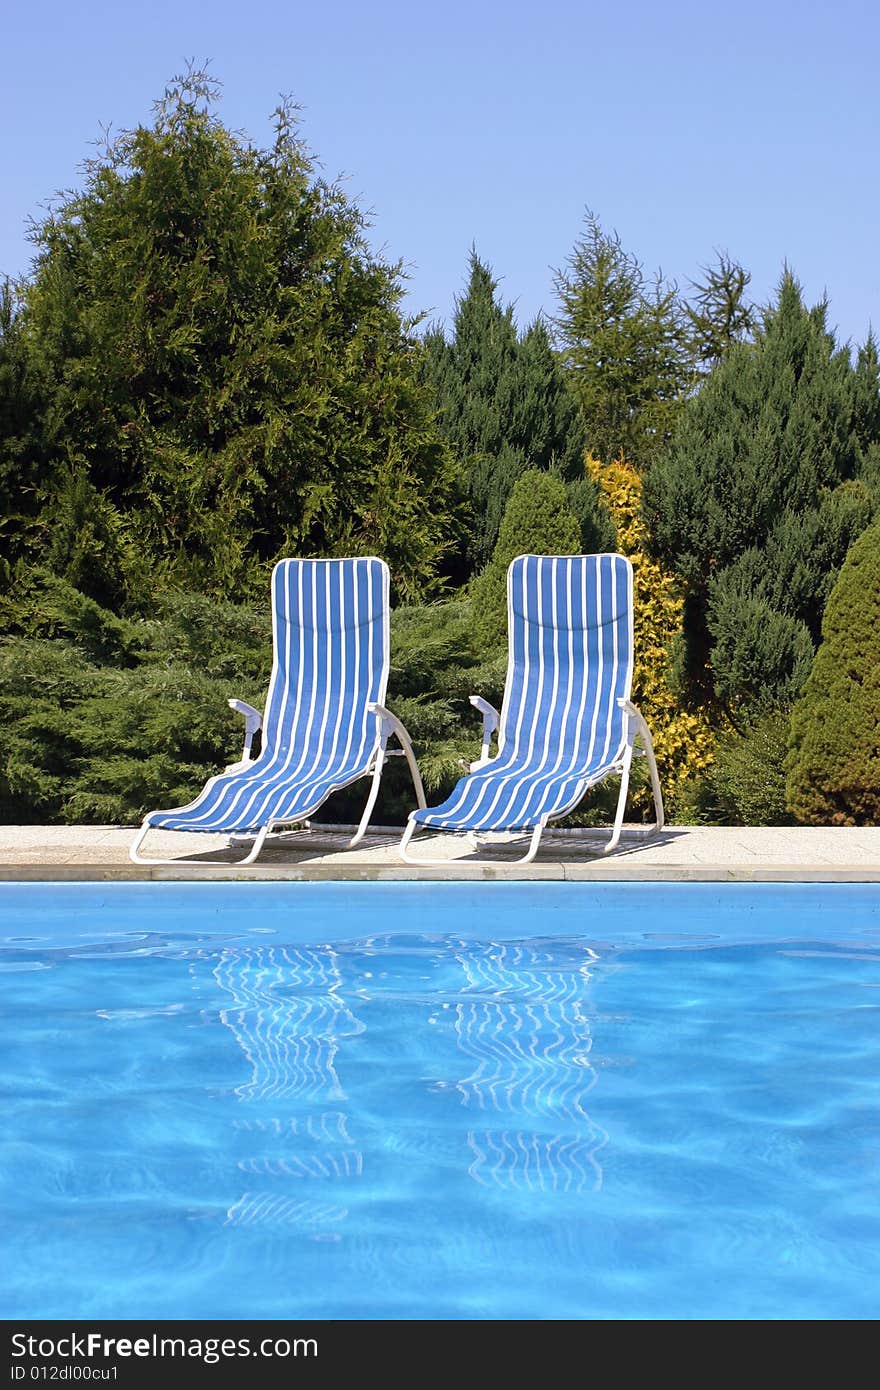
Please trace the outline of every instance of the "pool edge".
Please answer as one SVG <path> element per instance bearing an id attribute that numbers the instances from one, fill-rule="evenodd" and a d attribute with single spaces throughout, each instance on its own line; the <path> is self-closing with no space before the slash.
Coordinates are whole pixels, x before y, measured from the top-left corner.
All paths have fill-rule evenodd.
<path id="1" fill-rule="evenodd" d="M 608 860 L 590 864 L 550 863 L 503 867 L 470 865 L 419 868 L 403 865 L 255 865 L 244 869 L 229 865 L 204 866 L 187 864 L 151 867 L 117 864 L 8 863 L 0 865 L 0 882 L 189 882 L 249 881 L 254 882 L 540 882 L 739 882 L 880 883 L 880 866 L 739 865 L 661 865 Z"/>

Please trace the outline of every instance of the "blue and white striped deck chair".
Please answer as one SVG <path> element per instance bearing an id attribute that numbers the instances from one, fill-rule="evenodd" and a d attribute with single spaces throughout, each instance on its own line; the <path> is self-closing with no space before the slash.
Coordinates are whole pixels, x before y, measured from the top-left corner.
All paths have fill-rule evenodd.
<path id="1" fill-rule="evenodd" d="M 275 566 L 272 578 L 274 660 L 264 716 L 240 699 L 228 703 L 246 718 L 243 760 L 211 779 L 193 803 L 175 809 L 147 814 L 130 852 L 135 863 L 175 862 L 143 858 L 138 850 L 149 829 L 219 833 L 253 843 L 242 864 L 255 861 L 269 832 L 304 821 L 335 791 L 371 774 L 373 780 L 363 816 L 351 844 L 356 844 L 366 831 L 377 795 L 389 737 L 396 736 L 408 761 L 419 806 L 426 805 L 421 780 L 406 729 L 384 705 L 389 667 L 389 571 L 384 562 L 376 558 L 319 560 L 284 559 Z M 262 747 L 257 759 L 251 760 L 252 735 L 262 727 Z"/>
<path id="2" fill-rule="evenodd" d="M 653 834 L 663 826 L 662 798 L 650 733 L 644 720 L 630 700 L 633 668 L 633 582 L 630 562 L 619 554 L 583 556 L 519 556 L 508 570 L 508 671 L 501 715 L 477 695 L 470 702 L 483 713 L 482 755 L 440 806 L 412 811 L 399 849 L 406 862 L 450 862 L 416 857 L 407 849 L 415 831 L 464 832 L 477 849 L 479 837 L 532 835 L 523 863 L 532 861 L 547 823 L 575 809 L 587 790 L 614 772 L 622 774 L 615 823 L 603 853 L 613 850 L 620 840 L 635 741 L 640 738 L 650 767 L 657 822 Z M 490 739 L 498 728 L 498 752 L 490 758 Z"/>

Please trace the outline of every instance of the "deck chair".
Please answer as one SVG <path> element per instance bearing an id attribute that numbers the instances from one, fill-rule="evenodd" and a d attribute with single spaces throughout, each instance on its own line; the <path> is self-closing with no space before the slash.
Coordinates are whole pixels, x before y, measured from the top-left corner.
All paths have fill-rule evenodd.
<path id="1" fill-rule="evenodd" d="M 507 581 L 509 650 L 507 677 L 501 714 L 477 695 L 470 701 L 483 715 L 482 754 L 441 805 L 411 812 L 400 847 L 401 857 L 412 864 L 454 862 L 413 855 L 409 845 L 416 831 L 463 832 L 478 850 L 481 835 L 491 839 L 532 833 L 528 849 L 520 863 L 529 863 L 535 857 L 545 825 L 575 809 L 587 790 L 614 772 L 622 775 L 614 827 L 602 853 L 611 852 L 620 840 L 635 742 L 640 739 L 650 769 L 656 817 L 653 835 L 663 827 L 663 802 L 649 727 L 630 700 L 633 669 L 633 584 L 631 563 L 619 554 L 558 557 L 520 556 L 510 564 Z M 498 729 L 498 754 L 490 756 L 491 735 Z"/>
<path id="2" fill-rule="evenodd" d="M 240 699 L 228 703 L 246 718 L 242 761 L 211 779 L 193 803 L 175 809 L 148 813 L 129 852 L 135 864 L 175 862 L 143 857 L 139 848 L 150 829 L 221 833 L 252 845 L 242 864 L 254 863 L 270 833 L 304 822 L 333 792 L 369 775 L 373 778 L 364 812 L 351 844 L 363 838 L 376 800 L 390 736 L 395 736 L 408 763 L 419 807 L 426 805 L 421 780 L 409 738 L 403 725 L 384 705 L 389 666 L 389 571 L 384 562 L 375 558 L 329 560 L 284 559 L 275 566 L 272 578 L 274 660 L 264 716 Z M 262 746 L 258 757 L 251 759 L 252 736 L 262 727 Z"/>

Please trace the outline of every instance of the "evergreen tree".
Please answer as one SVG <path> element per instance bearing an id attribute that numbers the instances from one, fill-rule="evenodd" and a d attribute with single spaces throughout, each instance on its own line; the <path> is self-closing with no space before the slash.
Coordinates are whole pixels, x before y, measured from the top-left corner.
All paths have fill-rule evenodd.
<path id="1" fill-rule="evenodd" d="M 507 639 L 507 571 L 512 560 L 522 554 L 557 555 L 578 554 L 581 547 L 580 526 L 570 506 L 563 482 L 551 474 L 537 470 L 528 470 L 516 481 L 505 512 L 490 562 L 473 584 L 473 607 L 475 632 L 486 648 L 504 645 Z"/>
<path id="2" fill-rule="evenodd" d="M 35 438 L 37 411 L 37 391 L 22 338 L 21 292 L 19 288 L 7 279 L 0 287 L 0 575 L 9 579 L 11 562 L 20 554 L 29 529 L 39 509 L 39 489 L 43 480 Z"/>
<path id="3" fill-rule="evenodd" d="M 853 378 L 853 418 L 858 431 L 859 459 L 857 470 L 860 478 L 880 497 L 880 354 L 874 333 L 870 331 L 865 343 L 858 350 Z"/>
<path id="4" fill-rule="evenodd" d="M 821 641 L 811 673 L 792 715 L 790 750 L 786 765 L 788 807 L 801 823 L 880 825 L 880 522 L 868 527 L 851 548 L 826 606 Z"/>
<path id="5" fill-rule="evenodd" d="M 122 134 L 86 166 L 84 189 L 64 200 L 33 232 L 39 255 L 15 333 L 23 340 L 35 377 L 41 381 L 38 451 L 47 503 L 44 529 L 59 524 L 58 508 L 89 495 L 100 499 L 104 525 L 153 577 L 212 592 L 264 591 L 268 566 L 280 554 L 380 553 L 388 559 L 400 591 L 416 595 L 431 586 L 446 539 L 452 465 L 418 378 L 419 346 L 400 318 L 401 274 L 367 250 L 361 214 L 337 186 L 315 178 L 289 106 L 279 108 L 271 148 L 259 150 L 225 128 L 214 113 L 216 90 L 193 72 L 168 88 L 151 124 Z M 88 566 L 73 554 L 60 567 L 88 584 Z M 23 457 L 15 483 L 24 486 L 33 461 Z M 75 506 L 64 529 L 74 534 Z"/>
<path id="6" fill-rule="evenodd" d="M 854 370 L 846 348 L 838 348 L 826 326 L 826 304 L 807 311 L 794 277 L 786 270 L 776 304 L 766 311 L 753 345 L 735 344 L 687 405 L 668 451 L 647 476 L 642 500 L 654 552 L 680 575 L 689 589 L 685 634 L 689 644 L 687 669 L 696 690 L 719 697 L 733 714 L 745 706 L 787 704 L 803 683 L 818 634 L 823 604 L 849 546 L 872 517 L 878 503 L 869 476 L 878 405 L 876 349 L 869 342 Z"/>
<path id="7" fill-rule="evenodd" d="M 715 736 L 707 711 L 682 708 L 671 678 L 670 652 L 680 639 L 683 605 L 680 582 L 648 555 L 640 505 L 643 477 L 622 459 L 606 466 L 591 458 L 587 462 L 606 499 L 617 533 L 617 549 L 630 560 L 633 570 L 634 622 L 634 662 L 632 697 L 651 729 L 667 814 L 674 815 L 682 804 L 687 805 L 709 772 L 713 760 Z M 634 788 L 629 808 L 650 817 L 653 811 L 652 790 L 647 780 Z"/>
<path id="8" fill-rule="evenodd" d="M 703 268 L 704 279 L 690 282 L 695 297 L 684 307 L 690 326 L 694 356 L 710 368 L 725 358 L 733 345 L 750 337 L 757 326 L 754 307 L 744 297 L 752 275 L 725 253 L 720 253 L 715 264 Z"/>
<path id="9" fill-rule="evenodd" d="M 489 267 L 471 252 L 468 291 L 456 303 L 451 341 L 436 327 L 425 338 L 424 372 L 438 403 L 440 425 L 463 464 L 463 481 L 469 515 L 468 533 L 463 549 L 461 577 L 483 567 L 490 557 L 513 486 L 526 469 L 534 468 L 556 472 L 569 487 L 570 501 L 580 523 L 583 549 L 590 551 L 611 544 L 610 529 L 595 487 L 584 472 L 584 434 L 577 408 L 551 346 L 545 325 L 539 319 L 518 338 L 511 305 L 503 309 L 497 298 L 497 284 Z"/>
<path id="10" fill-rule="evenodd" d="M 556 272 L 555 285 L 561 308 L 556 323 L 563 346 L 563 360 L 582 410 L 589 451 L 606 464 L 621 456 L 641 469 L 650 464 L 666 444 L 694 374 L 684 317 L 675 286 L 667 284 L 659 274 L 650 281 L 637 258 L 624 249 L 616 233 L 606 234 L 596 216 L 588 210 L 583 231 L 564 270 Z"/>
<path id="11" fill-rule="evenodd" d="M 751 714 L 741 731 L 728 730 L 718 741 L 715 762 L 710 779 L 721 814 L 728 823 L 751 825 L 786 825 L 794 822 L 786 804 L 785 764 L 790 730 L 789 710 L 777 708 Z"/>

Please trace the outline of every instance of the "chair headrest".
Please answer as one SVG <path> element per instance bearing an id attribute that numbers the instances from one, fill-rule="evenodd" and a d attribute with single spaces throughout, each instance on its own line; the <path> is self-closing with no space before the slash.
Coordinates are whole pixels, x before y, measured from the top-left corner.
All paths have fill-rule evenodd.
<path id="1" fill-rule="evenodd" d="M 629 560 L 620 554 L 603 553 L 583 556 L 546 556 L 522 555 L 512 561 L 508 571 L 508 597 L 513 614 L 527 622 L 549 627 L 560 624 L 567 630 L 588 630 L 627 619 L 632 609 L 632 568 Z"/>

